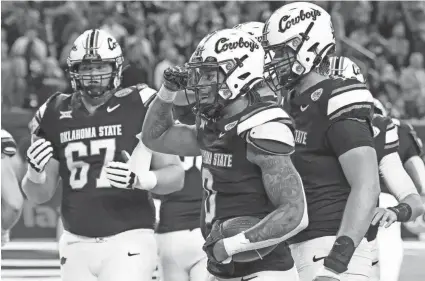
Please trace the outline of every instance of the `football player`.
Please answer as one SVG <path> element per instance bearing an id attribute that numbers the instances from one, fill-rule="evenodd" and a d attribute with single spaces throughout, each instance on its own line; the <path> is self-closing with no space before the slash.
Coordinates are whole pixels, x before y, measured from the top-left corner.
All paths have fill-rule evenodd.
<path id="1" fill-rule="evenodd" d="M 375 112 L 373 120 L 373 128 L 375 141 L 375 145 L 379 166 L 380 174 L 382 178 L 379 205 L 375 212 L 371 228 L 369 229 L 367 237 L 371 244 L 372 250 L 372 264 L 373 268 L 370 280 L 398 280 L 400 268 L 403 256 L 403 247 L 400 232 L 400 222 L 414 221 L 424 211 L 420 197 L 413 182 L 404 168 L 399 155 L 399 138 L 396 126 L 391 119 L 387 116 L 386 111 L 378 99 L 374 99 L 374 106 Z M 330 60 L 330 73 L 332 76 L 345 78 L 354 78 L 362 83 L 366 82 L 359 67 L 347 57 L 332 57 Z M 386 227 L 378 232 L 378 226 L 384 226 Z M 394 226 L 388 229 L 395 221 L 399 221 Z"/>
<path id="2" fill-rule="evenodd" d="M 185 180 L 183 190 L 167 195 L 160 196 L 161 202 L 159 216 L 159 223 L 156 229 L 159 252 L 161 272 L 161 280 L 168 281 L 180 280 L 185 281 L 193 280 L 206 281 L 208 277 L 208 273 L 206 269 L 207 263 L 207 257 L 202 247 L 205 241 L 202 235 L 200 227 L 200 219 L 202 199 L 202 186 L 200 169 L 202 161 L 201 156 L 180 157 L 185 171 Z M 192 111 L 190 105 L 174 105 L 173 112 L 176 119 L 181 123 L 191 125 L 195 124 L 195 116 Z"/>
<path id="3" fill-rule="evenodd" d="M 266 23 L 263 32 L 263 45 L 267 51 L 274 51 L 274 56 L 271 62 L 265 65 L 265 72 L 276 75 L 275 79 L 268 81 L 272 89 L 277 93 L 283 90 L 290 91 L 282 105 L 295 120 L 296 132 L 295 137 L 296 149 L 292 159 L 301 176 L 305 187 L 310 224 L 306 229 L 290 239 L 291 249 L 302 281 L 349 280 L 368 280 L 371 264 L 370 248 L 365 236 L 374 215 L 376 204 L 380 191 L 379 186 L 378 167 L 371 126 L 373 111 L 373 98 L 366 86 L 355 79 L 333 79 L 329 77 L 329 56 L 335 48 L 335 38 L 330 14 L 315 4 L 303 2 L 296 2 L 285 5 L 273 13 Z"/>
<path id="4" fill-rule="evenodd" d="M 61 210 L 64 229 L 59 245 L 62 280 L 82 281 L 101 280 L 151 280 L 156 264 L 157 248 L 153 231 L 155 212 L 149 192 L 165 194 L 181 189 L 184 181 L 184 172 L 180 160 L 175 156 L 153 153 L 147 149 L 140 140 L 143 119 L 150 101 L 156 92 L 145 85 L 138 85 L 120 90 L 123 58 L 121 48 L 116 40 L 105 31 L 95 29 L 86 31 L 76 39 L 67 60 L 74 93 L 70 94 L 56 93 L 40 107 L 30 125 L 33 141 L 27 152 L 28 170 L 23 181 L 23 189 L 29 200 L 39 204 L 49 200 L 54 193 L 60 177 L 63 187 Z"/>
<path id="5" fill-rule="evenodd" d="M 19 181 L 17 174 L 16 165 L 15 166 L 16 160 L 20 162 L 16 143 L 12 136 L 5 130 L 1 128 L 1 246 L 4 246 L 9 240 L 10 229 L 16 224 L 20 217 L 23 206 L 24 199 L 20 190 Z"/>
<path id="6" fill-rule="evenodd" d="M 287 243 L 280 243 L 304 229 L 308 223 L 303 187 L 299 175 L 292 164 L 290 156 L 294 150 L 294 143 L 292 121 L 285 111 L 272 102 L 263 102 L 256 90 L 256 85 L 262 81 L 262 70 L 264 63 L 264 51 L 258 42 L 250 34 L 234 29 L 226 29 L 208 34 L 195 51 L 189 62 L 189 69 L 182 67 L 171 67 L 164 72 L 164 82 L 147 113 L 142 134 L 143 142 L 151 149 L 165 153 L 193 156 L 202 155 L 202 181 L 205 191 L 202 226 L 203 233 L 207 238 L 203 248 L 208 256 L 208 271 L 219 280 L 251 280 L 299 280 Z M 196 126 L 177 124 L 173 121 L 172 104 L 178 92 L 186 87 L 195 92 L 197 120 Z M 224 237 L 222 229 L 227 220 L 245 216 L 262 219 L 252 227 L 234 236 Z M 231 260 L 232 255 L 266 247 L 277 245 L 270 253 L 250 262 L 237 262 Z"/>

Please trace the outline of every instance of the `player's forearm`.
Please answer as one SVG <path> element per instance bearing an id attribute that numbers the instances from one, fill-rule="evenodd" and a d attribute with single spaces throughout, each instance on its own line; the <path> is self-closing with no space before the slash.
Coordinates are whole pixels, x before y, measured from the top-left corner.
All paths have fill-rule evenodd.
<path id="1" fill-rule="evenodd" d="M 358 246 L 365 235 L 372 221 L 379 196 L 380 190 L 378 182 L 371 183 L 365 180 L 361 186 L 353 187 L 352 185 L 350 194 L 348 198 L 340 228 L 337 235 L 338 237 L 343 236 L 349 236 L 353 241 L 355 246 Z"/>
<path id="2" fill-rule="evenodd" d="M 144 121 L 142 135 L 142 140 L 145 145 L 152 150 L 157 150 L 154 148 L 158 148 L 158 142 L 163 134 L 171 127 L 172 127 L 174 123 L 172 111 L 173 104 L 172 101 L 164 101 L 160 95 L 173 94 L 162 86 L 156 97 L 149 107 Z"/>
<path id="3" fill-rule="evenodd" d="M 185 171 L 181 165 L 171 165 L 157 170 L 153 170 L 157 178 L 157 184 L 154 188 L 150 190 L 151 192 L 159 195 L 163 195 L 175 192 L 180 190 L 183 188 Z"/>
<path id="4" fill-rule="evenodd" d="M 408 174 L 414 183 L 416 188 L 420 194 L 424 194 L 425 196 L 425 165 L 422 159 L 418 156 L 414 156 L 410 158 L 404 163 L 404 166 Z"/>
<path id="5" fill-rule="evenodd" d="M 409 195 L 400 201 L 400 203 L 405 203 L 409 205 L 412 211 L 411 216 L 408 221 L 414 221 L 418 217 L 424 213 L 424 206 L 420 197 L 419 194 L 411 194 Z"/>
<path id="6" fill-rule="evenodd" d="M 58 182 L 58 178 L 49 177 L 47 176 L 44 183 L 36 183 L 29 179 L 28 171 L 22 182 L 22 189 L 26 196 L 28 200 L 33 202 L 37 204 L 41 204 L 46 202 L 52 198 L 55 192 Z"/>
<path id="7" fill-rule="evenodd" d="M 22 204 L 19 206 L 13 205 L 13 206 L 9 204 L 4 200 L 2 200 L 1 205 L 1 228 L 4 230 L 9 230 L 16 224 L 20 217 L 22 210 L 23 201 L 22 199 Z"/>
<path id="8" fill-rule="evenodd" d="M 263 183 L 270 199 L 274 204 L 278 206 L 276 210 L 269 214 L 254 226 L 242 233 L 233 237 L 224 239 L 225 248 L 229 255 L 250 250 L 266 247 L 280 243 L 295 235 L 307 227 L 308 223 L 307 207 L 301 178 L 291 163 L 288 155 L 287 159 L 280 157 L 271 157 L 269 161 L 262 163 Z M 242 238 L 245 238 L 244 243 Z"/>

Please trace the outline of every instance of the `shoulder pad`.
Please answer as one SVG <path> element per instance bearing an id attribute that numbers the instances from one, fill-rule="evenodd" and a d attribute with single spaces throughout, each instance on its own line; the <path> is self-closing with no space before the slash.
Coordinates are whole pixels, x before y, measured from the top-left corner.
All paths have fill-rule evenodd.
<path id="1" fill-rule="evenodd" d="M 239 135 L 248 130 L 255 127 L 268 122 L 273 121 L 278 121 L 287 125 L 292 131 L 294 127 L 293 122 L 289 115 L 280 107 L 276 105 L 277 106 L 263 107 L 259 108 L 251 112 L 247 115 L 240 119 L 240 121 L 237 127 L 237 134 Z"/>
<path id="2" fill-rule="evenodd" d="M 138 92 L 144 105 L 148 106 L 148 105 L 155 95 L 157 91 L 153 89 L 148 87 L 148 85 L 144 84 L 138 84 L 133 86 L 132 86 L 120 90 L 115 93 L 115 97 L 121 98 L 130 95 L 131 93 L 135 93 Z"/>
<path id="3" fill-rule="evenodd" d="M 17 145 L 14 139 L 10 133 L 3 129 L 1 129 L 1 148 L 2 154 L 4 154 L 8 156 L 12 156 L 16 154 L 17 149 Z"/>
<path id="4" fill-rule="evenodd" d="M 285 124 L 278 121 L 271 121 L 257 126 L 250 129 L 247 135 L 247 142 L 249 143 L 258 149 L 269 154 L 276 155 L 287 155 L 293 153 L 295 149 L 295 142 L 293 133 L 291 129 Z"/>
<path id="5" fill-rule="evenodd" d="M 331 89 L 327 107 L 327 114 L 330 120 L 342 117 L 355 118 L 362 118 L 366 117 L 370 118 L 373 111 L 373 98 L 370 92 L 365 85 L 359 82 L 355 79 L 342 80 L 338 79 L 336 84 Z"/>

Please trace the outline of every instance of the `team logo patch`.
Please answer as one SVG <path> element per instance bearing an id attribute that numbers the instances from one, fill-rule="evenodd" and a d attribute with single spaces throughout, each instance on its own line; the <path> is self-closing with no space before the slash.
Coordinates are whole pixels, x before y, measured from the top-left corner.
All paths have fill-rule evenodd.
<path id="1" fill-rule="evenodd" d="M 317 90 L 312 93 L 311 96 L 312 101 L 317 101 L 321 96 L 323 92 L 323 89 L 321 88 Z"/>
<path id="2" fill-rule="evenodd" d="M 132 92 L 133 92 L 134 89 L 132 88 L 126 88 L 124 89 L 123 89 L 115 93 L 115 96 L 118 97 L 124 97 L 128 95 Z"/>
<path id="3" fill-rule="evenodd" d="M 62 119 L 68 118 L 72 118 L 72 114 L 71 116 L 72 111 L 71 110 L 69 111 L 59 111 L 60 115 L 59 119 L 61 120 Z"/>
<path id="4" fill-rule="evenodd" d="M 225 125 L 224 128 L 226 132 L 231 130 L 232 129 L 238 124 L 238 123 L 237 119 L 236 121 L 234 121 L 230 123 Z"/>

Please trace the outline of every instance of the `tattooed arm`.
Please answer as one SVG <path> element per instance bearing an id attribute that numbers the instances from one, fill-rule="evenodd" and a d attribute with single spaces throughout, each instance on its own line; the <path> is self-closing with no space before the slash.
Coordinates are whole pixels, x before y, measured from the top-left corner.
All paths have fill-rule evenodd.
<path id="1" fill-rule="evenodd" d="M 144 121 L 142 135 L 142 141 L 148 148 L 161 153 L 185 156 L 196 156 L 200 155 L 200 150 L 197 141 L 195 125 L 176 124 L 172 113 L 173 103 L 173 99 L 167 98 L 177 93 L 164 88 L 166 87 L 161 87 L 155 99 L 150 105 Z"/>
<path id="2" fill-rule="evenodd" d="M 270 155 L 249 144 L 247 154 L 247 159 L 261 168 L 264 186 L 270 201 L 277 207 L 273 212 L 268 215 L 257 224 L 251 228 L 242 233 L 232 237 L 224 239 L 224 246 L 229 256 L 237 253 L 270 246 L 280 243 L 295 235 L 307 227 L 308 223 L 307 208 L 305 196 L 301 179 L 298 173 L 292 163 L 289 155 Z M 237 239 L 242 239 L 246 241 L 236 243 Z"/>

